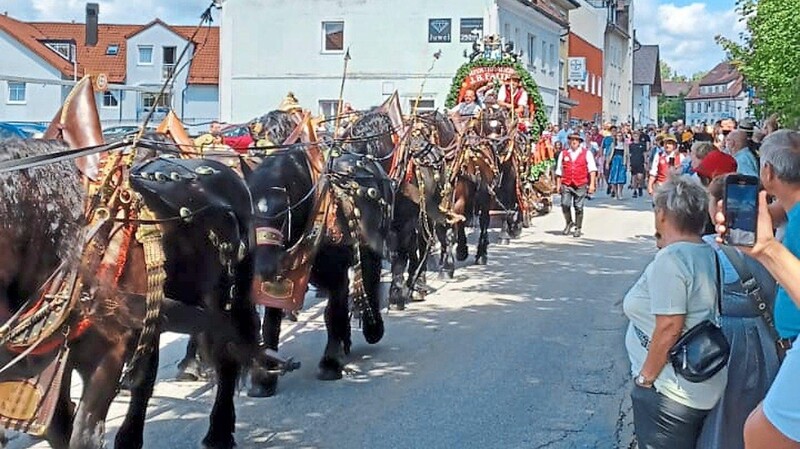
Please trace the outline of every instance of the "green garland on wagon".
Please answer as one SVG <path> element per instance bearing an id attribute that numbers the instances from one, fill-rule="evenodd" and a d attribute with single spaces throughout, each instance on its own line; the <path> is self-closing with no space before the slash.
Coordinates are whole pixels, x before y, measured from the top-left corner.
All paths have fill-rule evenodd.
<path id="1" fill-rule="evenodd" d="M 495 60 L 479 58 L 474 61 L 465 64 L 461 66 L 454 77 L 450 92 L 446 101 L 446 106 L 450 108 L 454 107 L 457 103 L 461 87 L 464 81 L 472 69 L 479 67 L 513 67 L 520 77 L 522 86 L 526 91 L 534 104 L 535 110 L 531 128 L 529 133 L 533 140 L 537 141 L 548 124 L 548 119 L 545 106 L 537 85 L 532 77 L 522 64 L 510 58 L 504 58 L 499 60 Z"/>
<path id="2" fill-rule="evenodd" d="M 543 174 L 548 172 L 556 163 L 555 159 L 548 159 L 537 164 L 531 167 L 529 173 L 529 178 L 531 181 L 535 181 L 539 179 Z"/>

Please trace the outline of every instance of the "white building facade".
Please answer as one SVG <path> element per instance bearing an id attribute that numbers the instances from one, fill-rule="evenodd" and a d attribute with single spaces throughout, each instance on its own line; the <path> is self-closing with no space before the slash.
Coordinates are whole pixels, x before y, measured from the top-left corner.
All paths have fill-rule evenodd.
<path id="1" fill-rule="evenodd" d="M 63 103 L 75 82 L 87 74 L 105 76 L 107 88 L 95 94 L 99 115 L 104 126 L 140 124 L 151 110 L 155 110 L 153 120 L 159 120 L 170 108 L 187 123 L 204 123 L 219 117 L 218 91 L 218 28 L 209 28 L 199 34 L 194 42 L 189 42 L 188 36 L 195 27 L 173 27 L 158 20 L 145 25 L 112 25 L 100 24 L 95 28 L 96 42 L 87 42 L 84 37 L 88 34 L 90 25 L 71 23 L 23 22 L 4 15 L 0 19 L 0 121 L 49 122 Z M 160 101 L 155 100 L 167 76 L 174 72 L 178 73 Z M 187 43 L 189 47 L 179 70 L 177 58 Z"/>
<path id="2" fill-rule="evenodd" d="M 289 91 L 294 92 L 302 105 L 314 113 L 330 116 L 336 112 L 347 50 L 350 54 L 343 98 L 357 109 L 365 109 L 380 103 L 395 91 L 399 93 L 404 111 L 409 112 L 417 97 L 421 95 L 420 109 L 443 109 L 457 69 L 467 61 L 463 52 L 471 52 L 472 42 L 478 35 L 499 34 L 507 41 L 514 41 L 515 49 L 523 51 L 522 60 L 539 86 L 550 120 L 557 121 L 559 94 L 559 53 L 560 37 L 566 30 L 566 15 L 559 17 L 559 8 L 575 8 L 576 0 L 548 0 L 547 9 L 529 0 L 409 0 L 311 0 L 300 2 L 276 0 L 227 0 L 223 5 L 221 25 L 220 105 L 222 121 L 242 122 L 274 109 Z M 441 51 L 441 57 L 434 62 L 433 54 Z M 270 38 L 263 37 L 267 25 Z M 246 47 L 255 49 L 247 52 L 239 50 Z"/>
<path id="3" fill-rule="evenodd" d="M 633 85 L 632 81 L 633 73 L 632 67 L 633 55 L 633 0 L 610 0 L 606 2 L 607 23 L 605 29 L 603 99 L 603 117 L 604 121 L 613 123 L 632 122 Z"/>
<path id="4" fill-rule="evenodd" d="M 685 99 L 686 124 L 698 124 L 703 123 L 712 124 L 719 120 L 732 117 L 738 121 L 748 116 L 748 111 L 750 103 L 750 96 L 745 86 L 743 76 L 731 65 L 727 62 L 721 62 L 692 87 Z"/>

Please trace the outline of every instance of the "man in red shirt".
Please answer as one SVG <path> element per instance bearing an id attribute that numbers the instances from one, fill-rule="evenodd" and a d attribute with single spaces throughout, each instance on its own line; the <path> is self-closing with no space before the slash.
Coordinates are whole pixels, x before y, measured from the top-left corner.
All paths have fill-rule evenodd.
<path id="1" fill-rule="evenodd" d="M 593 194 L 596 189 L 596 182 L 597 168 L 594 156 L 583 144 L 583 138 L 578 134 L 572 134 L 568 136 L 569 148 L 559 153 L 556 169 L 556 186 L 561 196 L 561 204 L 566 223 L 563 234 L 568 236 L 571 232 L 574 237 L 581 237 L 582 231 L 584 202 L 587 196 Z M 575 220 L 572 219 L 572 208 L 575 208 Z"/>

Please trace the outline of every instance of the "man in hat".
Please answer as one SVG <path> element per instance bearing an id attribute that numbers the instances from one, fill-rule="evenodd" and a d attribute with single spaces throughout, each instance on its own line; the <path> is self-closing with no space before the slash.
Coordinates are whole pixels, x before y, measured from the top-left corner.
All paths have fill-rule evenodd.
<path id="1" fill-rule="evenodd" d="M 597 166 L 593 155 L 583 144 L 583 138 L 578 134 L 573 133 L 568 136 L 569 148 L 559 153 L 556 169 L 556 186 L 561 195 L 561 204 L 566 223 L 563 234 L 568 236 L 571 232 L 574 237 L 580 237 L 582 232 L 584 201 L 587 196 L 594 194 L 596 187 Z M 575 221 L 572 217 L 572 208 L 575 208 Z"/>
<path id="2" fill-rule="evenodd" d="M 672 134 L 667 134 L 663 139 L 663 149 L 656 154 L 652 161 L 650 171 L 650 178 L 648 182 L 648 192 L 651 196 L 657 187 L 667 181 L 671 173 L 680 174 L 683 170 L 683 165 L 688 157 L 685 154 L 678 151 L 677 139 Z"/>
<path id="3" fill-rule="evenodd" d="M 517 113 L 519 116 L 523 116 L 528 102 L 528 94 L 521 86 L 521 78 L 518 74 L 514 73 L 510 78 L 507 84 L 500 89 L 497 100 L 499 105 Z"/>

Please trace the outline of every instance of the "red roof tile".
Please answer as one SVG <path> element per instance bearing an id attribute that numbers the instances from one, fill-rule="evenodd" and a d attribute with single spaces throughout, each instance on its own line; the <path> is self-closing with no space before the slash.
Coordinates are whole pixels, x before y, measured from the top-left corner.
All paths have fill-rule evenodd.
<path id="1" fill-rule="evenodd" d="M 77 23 L 33 22 L 21 22 L 5 15 L 0 15 L 0 28 L 61 72 L 64 77 L 71 78 L 73 74 L 73 64 L 45 45 L 44 41 L 74 41 L 77 47 L 78 77 L 88 74 L 106 73 L 110 83 L 123 84 L 126 78 L 126 51 L 127 38 L 155 24 L 159 23 L 188 40 L 196 27 L 184 26 L 170 26 L 157 19 L 146 25 L 99 24 L 98 29 L 98 42 L 96 46 L 85 46 L 85 25 Z M 219 60 L 219 27 L 202 28 L 194 38 L 196 56 L 190 66 L 188 84 L 218 84 Z M 116 55 L 106 55 L 107 47 L 112 44 L 118 45 L 119 49 Z"/>

